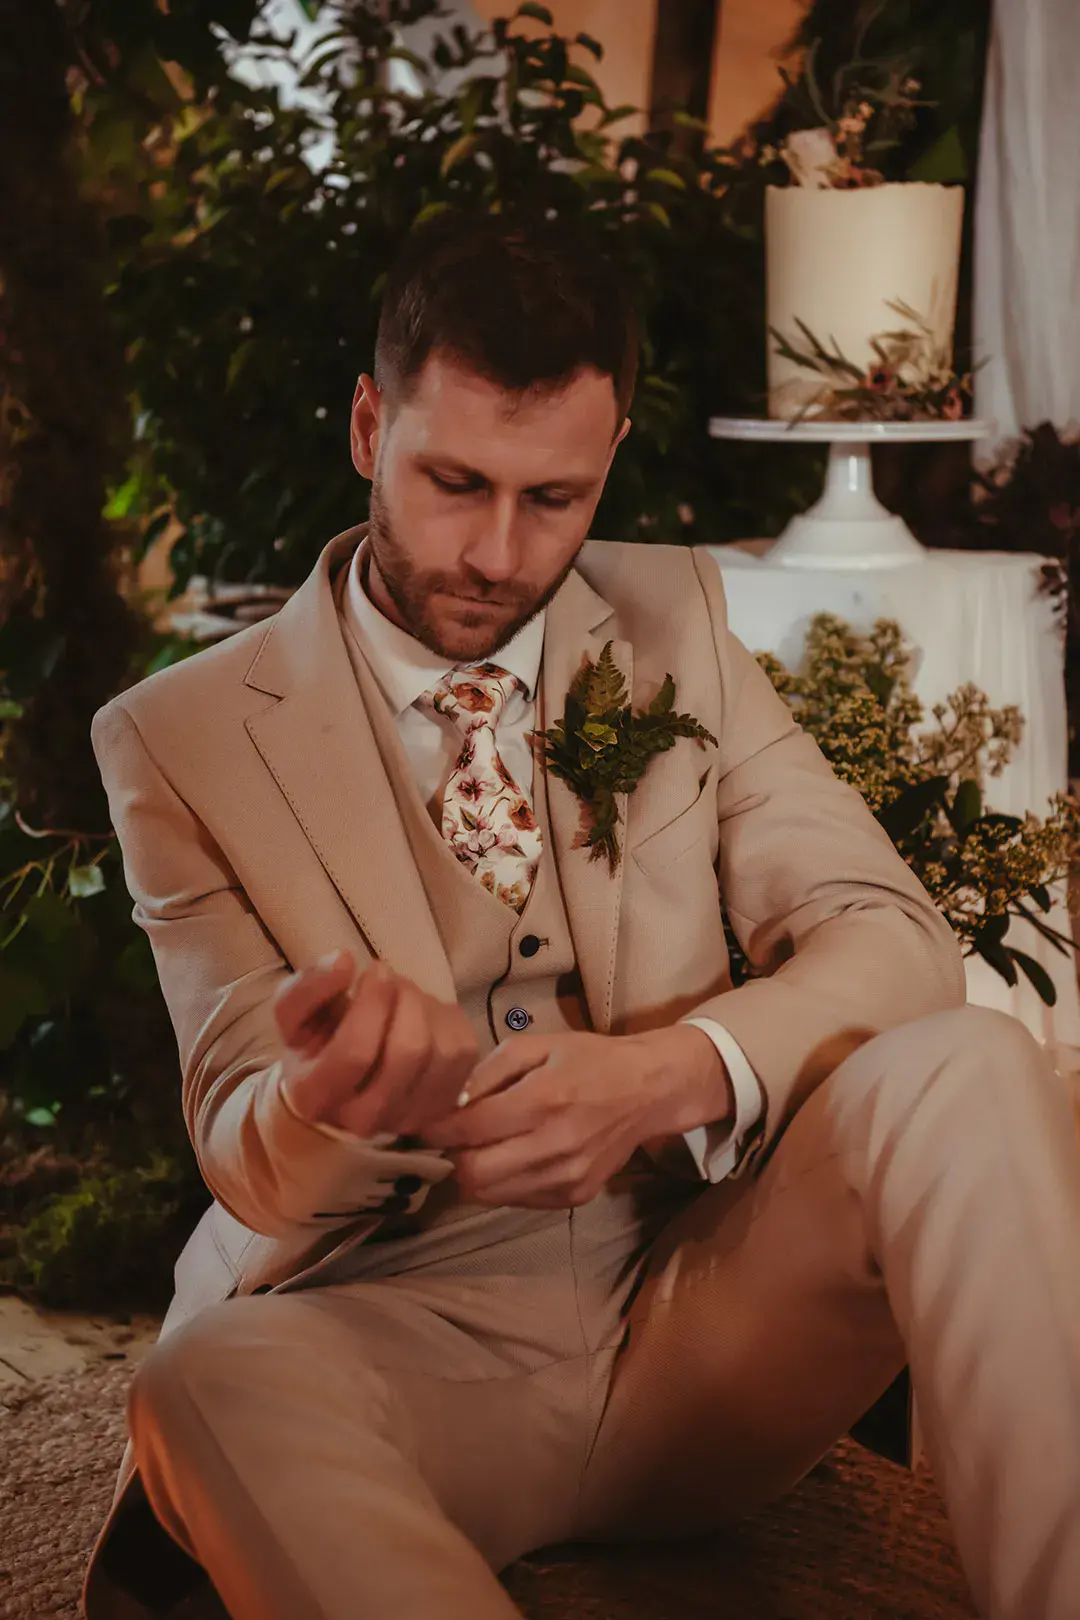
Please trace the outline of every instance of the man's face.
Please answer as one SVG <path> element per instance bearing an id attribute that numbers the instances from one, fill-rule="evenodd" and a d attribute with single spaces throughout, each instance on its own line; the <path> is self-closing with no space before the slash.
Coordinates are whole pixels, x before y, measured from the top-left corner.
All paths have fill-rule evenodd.
<path id="1" fill-rule="evenodd" d="M 369 592 L 382 611 L 439 656 L 459 662 L 483 662 L 548 602 L 565 579 L 587 534 L 616 448 L 630 423 L 619 424 L 612 378 L 583 369 L 562 392 L 518 399 L 437 352 L 429 358 L 410 397 L 390 412 L 370 376 L 361 376 L 354 400 L 351 424 L 353 459 L 360 473 L 372 479 Z"/>

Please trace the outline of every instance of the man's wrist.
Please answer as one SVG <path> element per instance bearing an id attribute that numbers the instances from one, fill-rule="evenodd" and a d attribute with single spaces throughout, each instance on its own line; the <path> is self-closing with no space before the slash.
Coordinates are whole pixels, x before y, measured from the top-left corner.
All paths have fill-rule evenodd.
<path id="1" fill-rule="evenodd" d="M 716 1046 L 705 1031 L 692 1024 L 679 1023 L 666 1029 L 652 1032 L 644 1038 L 650 1043 L 657 1066 L 651 1077 L 655 1090 L 655 1104 L 646 1141 L 679 1136 L 700 1126 L 721 1126 L 734 1123 L 736 1112 L 735 1092 L 726 1064 Z"/>

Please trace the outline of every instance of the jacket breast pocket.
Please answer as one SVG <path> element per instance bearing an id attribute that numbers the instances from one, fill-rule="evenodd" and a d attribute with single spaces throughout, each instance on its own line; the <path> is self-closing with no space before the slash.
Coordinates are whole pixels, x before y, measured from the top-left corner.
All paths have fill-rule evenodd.
<path id="1" fill-rule="evenodd" d="M 629 852 L 635 864 L 646 874 L 657 872 L 671 865 L 690 850 L 707 840 L 717 828 L 712 772 L 706 772 L 699 783 L 697 795 L 691 803 L 672 819 L 636 843 Z"/>

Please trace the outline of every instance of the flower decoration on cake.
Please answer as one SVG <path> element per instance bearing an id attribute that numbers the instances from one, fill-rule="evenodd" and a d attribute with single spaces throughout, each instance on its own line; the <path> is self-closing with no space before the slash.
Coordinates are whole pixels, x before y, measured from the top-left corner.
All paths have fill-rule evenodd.
<path id="1" fill-rule="evenodd" d="M 803 321 L 794 318 L 806 345 L 799 349 L 777 330 L 770 328 L 780 356 L 821 377 L 821 384 L 792 420 L 880 421 L 959 420 L 970 411 L 975 370 L 959 373 L 952 365 L 951 346 L 942 346 L 931 324 L 901 300 L 890 301 L 888 306 L 910 324 L 900 329 L 876 334 L 869 339 L 874 359 L 863 368 L 849 360 L 834 342 L 832 352 Z"/>
<path id="2" fill-rule="evenodd" d="M 921 83 L 913 71 L 917 57 L 912 52 L 898 53 L 876 60 L 867 50 L 867 36 L 884 7 L 884 0 L 864 9 L 855 34 L 852 60 L 838 68 L 827 85 L 817 70 L 822 39 L 815 39 L 807 50 L 798 74 L 779 68 L 786 89 L 785 112 L 795 127 L 776 143 L 757 147 L 756 162 L 767 167 L 784 166 L 790 183 L 822 189 L 851 189 L 886 184 L 886 177 L 878 164 L 915 122 L 917 109 L 935 104 L 920 97 Z"/>

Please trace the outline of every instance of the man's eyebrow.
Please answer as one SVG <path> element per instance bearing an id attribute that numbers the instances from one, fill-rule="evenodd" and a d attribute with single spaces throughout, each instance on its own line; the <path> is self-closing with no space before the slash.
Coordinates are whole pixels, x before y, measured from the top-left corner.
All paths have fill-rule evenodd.
<path id="1" fill-rule="evenodd" d="M 417 464 L 424 470 L 443 470 L 455 473 L 479 485 L 490 487 L 491 481 L 483 473 L 452 456 L 422 453 L 416 457 Z M 589 478 L 565 477 L 552 479 L 526 488 L 525 493 L 534 494 L 542 491 L 559 490 L 576 495 L 586 494 L 594 488 L 596 480 Z"/>

